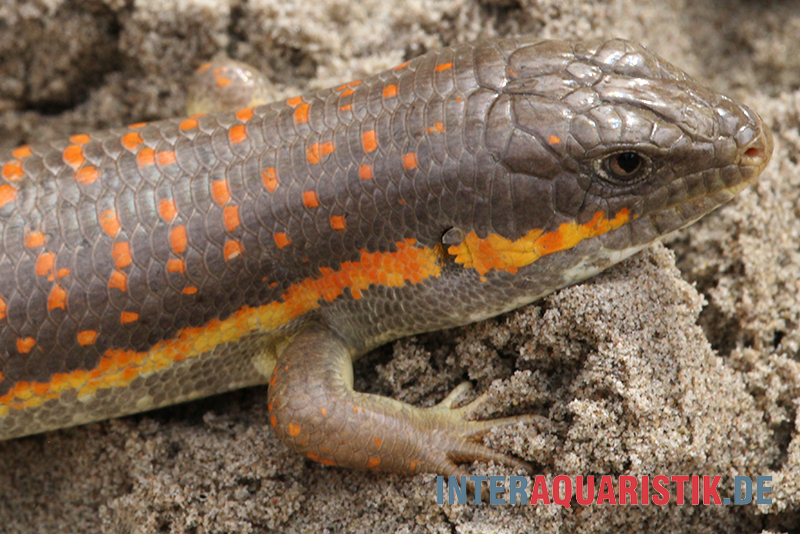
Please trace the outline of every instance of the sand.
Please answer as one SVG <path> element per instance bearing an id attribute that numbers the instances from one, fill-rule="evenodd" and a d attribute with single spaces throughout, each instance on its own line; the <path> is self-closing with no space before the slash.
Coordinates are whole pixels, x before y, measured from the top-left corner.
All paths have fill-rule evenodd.
<path id="1" fill-rule="evenodd" d="M 0 443 L 0 533 L 77 532 L 149 533 L 354 532 L 609 532 L 645 530 L 653 532 L 800 532 L 800 143 L 800 6 L 789 2 L 593 0 L 417 0 L 390 2 L 379 0 L 132 0 L 7 0 L 0 5 L 0 146 L 183 114 L 188 76 L 218 51 L 261 67 L 274 84 L 274 99 L 341 83 L 393 66 L 428 49 L 485 36 L 528 33 L 557 38 L 624 37 L 640 41 L 711 86 L 753 106 L 771 126 L 777 142 L 773 161 L 758 183 L 722 209 L 663 244 L 656 245 L 585 284 L 565 289 L 534 305 L 484 323 L 395 342 L 358 362 L 356 387 L 422 405 L 434 404 L 463 379 L 493 396 L 481 416 L 538 412 L 553 422 L 552 426 L 519 428 L 489 436 L 487 443 L 532 461 L 541 475 L 722 475 L 721 492 L 730 495 L 733 475 L 772 476 L 772 505 L 718 506 L 540 506 L 436 505 L 435 476 L 380 476 L 325 467 L 294 456 L 272 435 L 266 422 L 266 388 L 256 388 L 136 416 Z M 473 474 L 515 474 L 500 465 L 468 465 Z"/>

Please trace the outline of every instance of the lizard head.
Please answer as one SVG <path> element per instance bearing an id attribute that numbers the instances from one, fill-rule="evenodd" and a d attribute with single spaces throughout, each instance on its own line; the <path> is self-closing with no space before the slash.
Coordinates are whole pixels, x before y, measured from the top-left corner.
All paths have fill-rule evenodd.
<path id="1" fill-rule="evenodd" d="M 702 85 L 640 45 L 618 40 L 589 42 L 542 41 L 516 47 L 506 56 L 503 82 L 496 88 L 498 96 L 487 112 L 483 139 L 494 160 L 502 166 L 504 177 L 491 183 L 489 228 L 472 232 L 448 249 L 458 263 L 475 267 L 482 276 L 491 271 L 507 271 L 535 286 L 530 292 L 539 296 L 567 284 L 581 280 L 630 255 L 660 237 L 682 228 L 723 204 L 756 179 L 770 160 L 773 144 L 771 134 L 759 116 L 750 109 Z"/>

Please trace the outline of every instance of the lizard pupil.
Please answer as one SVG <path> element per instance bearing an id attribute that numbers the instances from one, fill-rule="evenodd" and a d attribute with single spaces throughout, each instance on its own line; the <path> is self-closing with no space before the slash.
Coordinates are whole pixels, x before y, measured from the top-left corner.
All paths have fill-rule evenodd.
<path id="1" fill-rule="evenodd" d="M 613 175 L 618 178 L 626 178 L 632 175 L 642 167 L 642 157 L 633 152 L 623 152 L 614 155 L 609 158 L 609 168 Z"/>

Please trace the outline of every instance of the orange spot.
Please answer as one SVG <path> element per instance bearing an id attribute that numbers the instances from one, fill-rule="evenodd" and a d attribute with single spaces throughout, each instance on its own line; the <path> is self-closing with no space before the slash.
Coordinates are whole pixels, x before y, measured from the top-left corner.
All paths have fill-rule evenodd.
<path id="1" fill-rule="evenodd" d="M 236 118 L 242 122 L 246 122 L 250 120 L 253 116 L 253 107 L 249 107 L 238 110 L 235 114 Z"/>
<path id="2" fill-rule="evenodd" d="M 370 468 L 375 468 L 379 466 L 381 462 L 381 460 L 378 456 L 373 458 L 369 458 L 367 467 Z"/>
<path id="3" fill-rule="evenodd" d="M 162 199 L 159 203 L 158 211 L 161 217 L 167 222 L 171 222 L 177 215 L 177 209 L 175 203 L 173 199 Z"/>
<path id="4" fill-rule="evenodd" d="M 387 86 L 383 89 L 383 90 L 382 94 L 384 98 L 388 98 L 393 97 L 397 95 L 398 89 L 396 85 L 392 84 Z"/>
<path id="5" fill-rule="evenodd" d="M 23 354 L 29 353 L 35 344 L 35 339 L 31 337 L 27 337 L 25 338 L 17 339 L 16 343 L 18 351 Z"/>
<path id="6" fill-rule="evenodd" d="M 296 424 L 292 423 L 291 422 L 288 426 L 288 432 L 290 436 L 295 437 L 299 435 L 300 431 L 300 426 Z"/>
<path id="7" fill-rule="evenodd" d="M 39 247 L 44 245 L 45 241 L 44 235 L 39 231 L 33 231 L 25 234 L 25 246 L 29 248 L 34 248 Z"/>
<path id="8" fill-rule="evenodd" d="M 377 149 L 378 144 L 377 139 L 376 130 L 370 130 L 362 133 L 362 145 L 366 153 L 370 153 Z"/>
<path id="9" fill-rule="evenodd" d="M 357 86 L 363 82 L 361 80 L 357 80 L 355 81 L 350 82 L 346 85 L 349 87 L 353 87 Z"/>
<path id="10" fill-rule="evenodd" d="M 37 259 L 35 270 L 37 276 L 45 276 L 49 274 L 54 270 L 55 262 L 55 254 L 51 252 L 43 252 Z"/>
<path id="11" fill-rule="evenodd" d="M 410 63 L 407 61 L 393 68 L 394 71 L 396 71 L 404 68 Z"/>
<path id="12" fill-rule="evenodd" d="M 153 149 L 148 147 L 143 147 L 137 155 L 137 164 L 140 168 L 151 165 L 155 163 L 155 153 Z"/>
<path id="13" fill-rule="evenodd" d="M 321 459 L 320 458 L 319 463 L 330 466 L 336 466 L 336 462 L 334 460 L 330 459 Z"/>
<path id="14" fill-rule="evenodd" d="M 198 121 L 195 119 L 189 118 L 184 120 L 179 124 L 179 128 L 184 131 L 186 131 L 198 127 Z"/>
<path id="15" fill-rule="evenodd" d="M 180 259 L 170 259 L 167 263 L 167 273 L 173 273 L 175 272 L 180 273 L 185 273 L 185 264 L 184 260 Z"/>
<path id="16" fill-rule="evenodd" d="M 77 144 L 81 144 L 81 145 L 89 143 L 91 139 L 88 135 L 84 134 L 78 134 L 70 137 L 70 141 L 73 143 Z"/>
<path id="17" fill-rule="evenodd" d="M 270 422 L 272 427 L 276 427 L 277 425 L 277 421 L 274 415 L 270 415 Z M 311 454 L 310 452 L 309 454 Z"/>
<path id="18" fill-rule="evenodd" d="M 221 206 L 225 205 L 231 198 L 230 192 L 229 185 L 227 180 L 217 180 L 211 182 L 212 196 L 216 203 Z"/>
<path id="19" fill-rule="evenodd" d="M 15 200 L 16 194 L 16 190 L 11 186 L 7 184 L 2 184 L 4 185 L 0 185 L 0 207 L 3 207 L 7 204 Z"/>
<path id="20" fill-rule="evenodd" d="M 10 161 L 5 164 L 2 169 L 2 176 L 8 181 L 12 182 L 20 180 L 24 175 L 24 173 L 21 162 L 17 161 Z"/>
<path id="21" fill-rule="evenodd" d="M 222 75 L 223 69 L 219 68 L 214 69 L 213 73 L 215 77 L 215 82 L 218 87 L 228 87 L 232 83 L 230 79 Z"/>
<path id="22" fill-rule="evenodd" d="M 223 251 L 224 257 L 227 262 L 233 259 L 242 254 L 243 250 L 241 244 L 237 241 L 231 240 L 227 240 L 224 246 Z"/>
<path id="23" fill-rule="evenodd" d="M 416 153 L 410 152 L 402 156 L 403 165 L 404 169 L 409 170 L 417 168 L 418 164 L 417 157 Z"/>
<path id="24" fill-rule="evenodd" d="M 82 346 L 91 345 L 89 344 L 94 344 L 96 340 L 98 335 L 96 331 L 91 330 L 82 331 L 77 333 L 77 337 L 78 343 Z"/>
<path id="25" fill-rule="evenodd" d="M 436 122 L 432 127 L 428 127 L 427 130 L 428 133 L 441 133 L 445 131 L 443 123 L 440 122 Z"/>
<path id="26" fill-rule="evenodd" d="M 140 122 L 132 124 L 131 124 L 127 127 L 130 129 L 139 129 L 144 127 L 149 123 L 145 122 Z"/>
<path id="27" fill-rule="evenodd" d="M 274 192 L 278 185 L 279 181 L 277 173 L 275 168 L 270 167 L 265 169 L 261 172 L 263 182 L 265 186 L 270 192 Z"/>
<path id="28" fill-rule="evenodd" d="M 364 164 L 359 167 L 359 175 L 360 179 L 365 180 L 373 178 L 373 171 L 372 166 Z"/>
<path id="29" fill-rule="evenodd" d="M 331 225 L 334 230 L 341 231 L 345 230 L 346 226 L 345 218 L 342 216 L 331 216 L 330 221 Z"/>
<path id="30" fill-rule="evenodd" d="M 314 191 L 305 191 L 302 195 L 303 202 L 304 206 L 310 208 L 314 208 L 319 206 L 319 201 L 317 193 Z"/>
<path id="31" fill-rule="evenodd" d="M 374 437 L 373 440 L 376 446 L 376 447 L 380 448 L 382 441 L 380 438 L 376 437 Z"/>
<path id="32" fill-rule="evenodd" d="M 62 153 L 65 163 L 74 169 L 77 169 L 82 166 L 85 162 L 85 160 L 81 145 L 74 144 L 67 147 Z"/>
<path id="33" fill-rule="evenodd" d="M 287 104 L 292 107 L 295 107 L 299 105 L 303 102 L 301 97 L 299 95 L 295 97 L 290 98 L 287 100 Z"/>
<path id="34" fill-rule="evenodd" d="M 112 245 L 112 254 L 115 264 L 118 269 L 121 269 L 130 265 L 132 261 L 129 242 L 119 242 Z"/>
<path id="35" fill-rule="evenodd" d="M 548 140 L 549 143 L 552 144 L 557 144 L 561 143 L 561 139 L 558 137 L 554 135 L 551 135 Z"/>
<path id="36" fill-rule="evenodd" d="M 313 143 L 307 150 L 307 158 L 310 164 L 319 164 L 322 158 L 323 157 L 328 155 L 333 152 L 335 148 L 333 143 L 329 142 L 323 143 Z"/>
<path id="37" fill-rule="evenodd" d="M 127 275 L 115 269 L 111 274 L 109 281 L 108 287 L 118 289 L 124 292 L 128 291 L 127 290 Z"/>
<path id="38" fill-rule="evenodd" d="M 277 245 L 281 249 L 291 244 L 291 241 L 284 232 L 280 232 L 275 234 L 274 238 Z"/>
<path id="39" fill-rule="evenodd" d="M 309 112 L 310 104 L 304 103 L 295 108 L 294 114 L 294 118 L 295 122 L 299 124 L 308 122 L 309 116 Z"/>
<path id="40" fill-rule="evenodd" d="M 231 127 L 229 131 L 229 139 L 232 144 L 237 144 L 242 142 L 247 138 L 247 134 L 245 125 L 236 125 Z"/>
<path id="41" fill-rule="evenodd" d="M 417 464 L 417 462 L 415 461 L 411 461 L 409 465 L 410 472 L 411 471 L 412 471 L 416 468 Z"/>
<path id="42" fill-rule="evenodd" d="M 453 67 L 453 66 L 452 62 L 448 62 L 446 63 L 440 64 L 435 67 L 435 71 L 437 72 L 441 72 L 449 69 Z"/>
<path id="43" fill-rule="evenodd" d="M 340 111 L 345 111 L 350 110 L 352 109 L 352 105 L 350 103 L 339 108 Z"/>
<path id="44" fill-rule="evenodd" d="M 239 208 L 238 206 L 226 206 L 223 210 L 223 221 L 227 231 L 232 232 L 240 225 Z"/>
<path id="45" fill-rule="evenodd" d="M 186 229 L 184 225 L 180 225 L 173 228 L 170 233 L 170 240 L 171 246 L 175 254 L 181 254 L 186 250 L 188 241 Z"/>
<path id="46" fill-rule="evenodd" d="M 6 317 L 7 313 L 7 307 L 5 302 L 4 299 L 0 298 L 0 320 L 1 320 Z M 0 373 L 0 381 L 2 381 L 2 373 Z"/>
<path id="47" fill-rule="evenodd" d="M 87 185 L 92 183 L 96 181 L 99 177 L 99 172 L 95 167 L 90 165 L 82 168 L 74 172 L 73 178 L 79 183 Z"/>
<path id="48" fill-rule="evenodd" d="M 100 214 L 100 225 L 105 233 L 110 237 L 116 236 L 120 228 L 119 218 L 117 216 L 117 212 L 113 210 L 107 210 Z"/>
<path id="49" fill-rule="evenodd" d="M 182 291 L 183 294 L 190 295 L 196 294 L 198 291 L 197 287 L 191 286 L 186 286 Z"/>
<path id="50" fill-rule="evenodd" d="M 175 163 L 176 159 L 175 151 L 161 151 L 156 154 L 156 160 L 160 166 L 165 166 L 170 164 Z"/>
<path id="51" fill-rule="evenodd" d="M 67 293 L 60 285 L 56 284 L 51 291 L 48 297 L 48 303 L 47 308 L 51 311 L 57 308 L 64 309 L 66 308 Z"/>
<path id="52" fill-rule="evenodd" d="M 344 90 L 340 95 L 340 97 L 345 97 L 354 94 L 354 92 L 353 90 L 348 88 L 349 89 Z"/>
<path id="53" fill-rule="evenodd" d="M 321 415 L 324 417 L 328 416 L 327 415 L 327 409 L 324 407 L 323 407 L 319 410 L 321 410 Z"/>
<path id="54" fill-rule="evenodd" d="M 137 321 L 139 318 L 139 314 L 132 312 L 122 312 L 121 315 L 120 320 L 122 324 L 126 324 Z"/>
<path id="55" fill-rule="evenodd" d="M 16 158 L 23 159 L 32 155 L 31 149 L 28 145 L 24 145 L 17 148 L 12 151 L 12 155 Z"/>
<path id="56" fill-rule="evenodd" d="M 130 132 L 122 136 L 121 142 L 124 147 L 131 152 L 135 152 L 143 143 L 143 140 L 138 132 Z"/>
<path id="57" fill-rule="evenodd" d="M 201 73 L 210 68 L 212 64 L 211 62 L 206 62 L 199 67 L 196 72 L 199 73 Z"/>
<path id="58" fill-rule="evenodd" d="M 66 268 L 61 268 L 56 271 L 56 277 L 60 279 L 65 277 L 69 275 L 71 271 L 70 269 Z"/>

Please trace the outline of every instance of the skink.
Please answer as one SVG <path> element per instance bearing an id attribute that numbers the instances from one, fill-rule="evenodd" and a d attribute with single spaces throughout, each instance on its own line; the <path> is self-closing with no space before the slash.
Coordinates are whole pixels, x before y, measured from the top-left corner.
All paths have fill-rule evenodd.
<path id="1" fill-rule="evenodd" d="M 283 441 L 307 457 L 326 464 L 394 472 L 463 473 L 458 461 L 497 460 L 521 466 L 523 462 L 483 446 L 478 439 L 491 428 L 532 420 L 528 415 L 489 421 L 467 421 L 468 408 L 454 408 L 455 395 L 426 410 L 352 390 L 352 361 L 376 346 L 407 335 L 466 324 L 511 310 L 594 274 L 706 214 L 755 181 L 770 159 L 773 138 L 753 111 L 701 85 L 639 45 L 624 41 L 562 42 L 522 38 L 481 41 L 429 53 L 376 76 L 268 105 L 130 126 L 0 151 L 0 440 L 150 409 L 253 384 L 269 383 L 269 421 Z"/>

